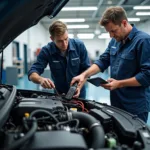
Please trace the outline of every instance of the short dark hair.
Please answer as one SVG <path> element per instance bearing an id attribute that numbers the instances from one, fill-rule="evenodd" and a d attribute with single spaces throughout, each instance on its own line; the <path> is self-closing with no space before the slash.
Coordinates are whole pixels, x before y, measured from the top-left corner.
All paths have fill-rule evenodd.
<path id="1" fill-rule="evenodd" d="M 128 22 L 127 16 L 125 11 L 122 7 L 118 6 L 114 6 L 116 7 L 111 7 L 107 8 L 103 14 L 101 19 L 100 20 L 100 25 L 104 26 L 108 24 L 110 22 L 114 23 L 116 25 L 121 25 L 122 20 L 127 20 Z"/>
<path id="2" fill-rule="evenodd" d="M 67 25 L 61 21 L 57 20 L 53 22 L 52 23 L 49 28 L 49 32 L 52 37 L 57 36 L 63 35 L 68 29 L 67 30 Z"/>

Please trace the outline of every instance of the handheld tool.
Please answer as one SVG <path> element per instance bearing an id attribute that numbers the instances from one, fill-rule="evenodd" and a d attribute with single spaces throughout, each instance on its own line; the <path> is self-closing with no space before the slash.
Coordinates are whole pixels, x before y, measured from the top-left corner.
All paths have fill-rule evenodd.
<path id="1" fill-rule="evenodd" d="M 78 83 L 76 81 L 69 89 L 69 90 L 66 95 L 65 98 L 65 99 L 70 100 L 71 100 L 76 91 Z"/>
<path id="2" fill-rule="evenodd" d="M 58 97 L 59 96 L 61 95 L 59 94 L 56 88 L 54 88 L 55 91 Z"/>

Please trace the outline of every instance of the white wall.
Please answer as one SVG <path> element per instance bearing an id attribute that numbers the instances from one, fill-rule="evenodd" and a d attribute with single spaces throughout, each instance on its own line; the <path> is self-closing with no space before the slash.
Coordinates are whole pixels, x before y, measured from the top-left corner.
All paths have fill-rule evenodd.
<path id="1" fill-rule="evenodd" d="M 107 44 L 106 46 L 105 40 L 101 39 L 98 39 L 96 38 L 92 40 L 87 39 L 89 40 L 86 40 L 82 39 L 82 40 L 84 43 L 88 51 L 90 57 L 94 59 L 95 57 L 95 53 L 98 49 L 99 50 L 101 54 L 102 53 L 105 51 Z"/>
<path id="2" fill-rule="evenodd" d="M 136 26 L 138 29 L 147 33 L 150 34 L 150 25 L 149 27 L 150 21 L 146 21 L 148 22 L 141 23 L 140 25 Z"/>
<path id="3" fill-rule="evenodd" d="M 32 27 L 24 32 L 13 41 L 19 42 L 20 48 L 20 58 L 23 59 L 24 59 L 24 53 L 23 55 L 24 51 L 23 48 L 24 44 L 27 44 L 29 50 L 28 53 L 29 51 L 28 57 L 28 61 L 33 60 L 34 58 L 34 51 L 41 46 L 45 45 L 49 42 L 50 38 L 49 40 L 49 34 L 47 30 L 41 25 L 41 23 L 37 24 L 36 26 Z M 11 66 L 12 66 L 12 61 L 13 63 L 12 56 L 12 43 L 10 43 L 6 48 L 4 52 L 4 67 Z"/>
<path id="4" fill-rule="evenodd" d="M 12 44 L 10 44 L 5 48 L 4 53 L 4 60 L 3 67 L 6 68 L 8 66 L 12 66 Z"/>

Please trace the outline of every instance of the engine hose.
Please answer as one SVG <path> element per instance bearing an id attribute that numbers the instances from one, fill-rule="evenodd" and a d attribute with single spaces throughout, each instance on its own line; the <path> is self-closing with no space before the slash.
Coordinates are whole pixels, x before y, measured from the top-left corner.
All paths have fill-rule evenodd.
<path id="1" fill-rule="evenodd" d="M 31 118 L 35 115 L 39 113 L 44 113 L 48 115 L 52 118 L 53 118 L 53 119 L 57 124 L 59 122 L 57 118 L 52 114 L 48 111 L 47 110 L 40 109 L 33 111 L 32 113 L 31 111 L 30 118 Z"/>
<path id="2" fill-rule="evenodd" d="M 16 141 L 11 145 L 10 144 L 8 148 L 6 149 L 8 150 L 14 150 L 19 148 L 28 140 L 34 135 L 37 129 L 37 123 L 35 119 L 33 119 L 32 122 L 32 126 L 30 130 L 24 135 L 25 136 L 21 138 Z"/>
<path id="3" fill-rule="evenodd" d="M 105 143 L 105 136 L 103 128 L 98 120 L 97 120 L 93 117 L 88 114 L 81 112 L 72 112 L 72 117 L 75 119 L 79 119 L 80 122 L 88 128 L 91 134 L 91 138 L 92 136 L 91 140 L 92 140 L 91 144 L 91 148 L 97 149 L 98 148 L 103 148 Z"/>

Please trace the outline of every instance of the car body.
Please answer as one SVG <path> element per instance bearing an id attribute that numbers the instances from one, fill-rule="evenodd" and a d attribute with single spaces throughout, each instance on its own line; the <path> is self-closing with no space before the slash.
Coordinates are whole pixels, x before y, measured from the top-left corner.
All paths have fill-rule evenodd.
<path id="1" fill-rule="evenodd" d="M 91 100 L 81 99 L 66 99 L 65 96 L 59 96 L 55 94 L 41 91 L 23 90 L 16 89 L 16 86 L 10 85 L 0 84 L 0 149 L 13 150 L 18 149 L 23 150 L 27 149 L 32 150 L 65 150 L 69 149 L 84 150 L 89 149 L 98 150 L 110 150 L 114 149 L 119 150 L 150 150 L 150 129 L 145 123 L 136 116 L 135 116 L 117 108 Z M 37 24 L 42 17 L 46 16 L 50 16 L 50 18 L 54 17 L 69 0 L 1 0 L 0 5 L 0 52 L 2 52 L 8 44 L 24 31 L 32 26 Z"/>

